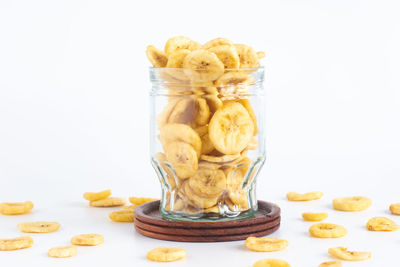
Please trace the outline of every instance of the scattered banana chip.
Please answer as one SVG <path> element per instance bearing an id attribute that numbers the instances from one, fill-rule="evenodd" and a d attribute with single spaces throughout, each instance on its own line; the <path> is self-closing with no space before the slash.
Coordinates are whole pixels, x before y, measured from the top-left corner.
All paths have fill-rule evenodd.
<path id="1" fill-rule="evenodd" d="M 97 207 L 110 207 L 123 206 L 126 204 L 126 200 L 123 198 L 114 197 L 110 197 L 108 198 L 90 202 L 90 206 Z"/>
<path id="2" fill-rule="evenodd" d="M 360 252 L 348 251 L 347 248 L 341 247 L 337 247 L 333 248 L 330 248 L 328 251 L 331 256 L 338 258 L 342 260 L 351 261 L 358 261 L 365 260 L 371 258 L 371 253 L 369 252 Z"/>
<path id="3" fill-rule="evenodd" d="M 0 206 L 0 213 L 2 213 L 4 215 L 19 215 L 29 213 L 32 209 L 34 205 L 33 204 L 31 201 L 25 201 L 27 202 L 8 203 L 9 202 L 1 203 Z"/>
<path id="4" fill-rule="evenodd" d="M 342 263 L 339 261 L 330 261 L 328 262 L 324 262 L 319 265 L 319 267 L 342 267 Z"/>
<path id="5" fill-rule="evenodd" d="M 311 236 L 319 238 L 339 238 L 344 236 L 347 234 L 347 230 L 342 226 L 336 224 L 328 223 L 319 223 L 312 225 L 309 229 Z"/>
<path id="6" fill-rule="evenodd" d="M 393 221 L 385 217 L 376 217 L 372 218 L 367 222 L 366 226 L 369 231 L 394 231 L 398 230 L 399 226 Z"/>
<path id="7" fill-rule="evenodd" d="M 147 259 L 158 262 L 167 262 L 176 261 L 182 259 L 186 256 L 186 252 L 184 249 L 180 248 L 173 248 L 159 247 L 161 248 L 156 248 L 152 250 L 147 253 Z"/>
<path id="8" fill-rule="evenodd" d="M 0 239 L 0 251 L 6 251 L 22 249 L 31 247 L 33 244 L 33 240 L 31 237 L 27 236 L 23 236 L 23 237 L 14 238 L 10 239 Z"/>
<path id="9" fill-rule="evenodd" d="M 275 259 L 264 259 L 256 262 L 253 266 L 254 267 L 290 267 L 290 264 L 283 260 Z"/>
<path id="10" fill-rule="evenodd" d="M 111 191 L 110 189 L 99 192 L 88 192 L 84 193 L 83 197 L 87 200 L 91 201 L 95 201 L 105 199 L 111 195 Z"/>
<path id="11" fill-rule="evenodd" d="M 328 218 L 328 213 L 318 213 L 306 212 L 302 214 L 303 219 L 307 221 L 321 221 L 327 218 Z"/>
<path id="12" fill-rule="evenodd" d="M 310 192 L 302 194 L 301 194 L 294 192 L 290 192 L 286 194 L 288 201 L 308 201 L 320 199 L 323 195 L 323 193 L 321 192 Z"/>
<path id="13" fill-rule="evenodd" d="M 288 245 L 289 244 L 287 240 L 275 238 L 261 237 L 248 237 L 245 242 L 245 246 L 249 249 L 253 251 L 260 252 L 268 252 L 279 251 L 285 249 Z"/>
<path id="14" fill-rule="evenodd" d="M 53 222 L 39 221 L 37 222 L 27 222 L 18 224 L 18 228 L 23 232 L 28 233 L 49 233 L 57 231 L 61 225 L 57 222 Z"/>
<path id="15" fill-rule="evenodd" d="M 124 210 L 115 211 L 109 214 L 109 217 L 112 221 L 117 222 L 134 222 L 134 211 L 129 209 L 122 209 Z"/>
<path id="16" fill-rule="evenodd" d="M 50 249 L 49 248 L 48 255 L 50 257 L 61 258 L 65 258 L 72 257 L 77 255 L 77 247 L 72 245 L 73 246 L 64 246 L 54 247 Z"/>
<path id="17" fill-rule="evenodd" d="M 340 211 L 361 211 L 366 209 L 370 207 L 373 201 L 369 198 L 361 196 L 355 196 L 353 197 L 349 197 L 337 198 L 333 200 L 333 208 Z"/>
<path id="18" fill-rule="evenodd" d="M 390 206 L 390 210 L 392 214 L 396 215 L 400 215 L 400 203 L 395 203 L 397 204 L 391 204 Z"/>
<path id="19" fill-rule="evenodd" d="M 96 246 L 101 244 L 104 243 L 104 238 L 102 235 L 98 234 L 80 234 L 82 235 L 78 235 L 71 238 L 71 242 L 73 245 L 84 246 Z"/>
<path id="20" fill-rule="evenodd" d="M 129 210 L 134 211 L 135 209 L 138 205 L 132 204 L 134 205 L 124 206 L 123 209 L 125 210 Z"/>
<path id="21" fill-rule="evenodd" d="M 128 201 L 134 205 L 138 206 L 142 204 L 158 200 L 158 199 L 153 198 L 139 197 L 130 197 Z"/>

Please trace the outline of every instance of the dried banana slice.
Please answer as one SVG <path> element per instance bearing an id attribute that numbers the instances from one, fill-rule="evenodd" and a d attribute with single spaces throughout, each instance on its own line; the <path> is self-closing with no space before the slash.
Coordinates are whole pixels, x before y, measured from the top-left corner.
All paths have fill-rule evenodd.
<path id="1" fill-rule="evenodd" d="M 265 52 L 261 51 L 257 52 L 256 53 L 259 59 L 261 59 L 265 57 L 266 56 Z"/>
<path id="2" fill-rule="evenodd" d="M 215 85 L 220 88 L 231 86 L 235 85 L 248 84 L 248 83 L 250 79 L 247 73 L 236 71 L 230 71 L 225 73 L 221 76 L 215 81 Z"/>
<path id="3" fill-rule="evenodd" d="M 213 169 L 215 170 L 221 168 L 221 165 L 219 164 L 209 162 L 205 161 L 199 161 L 198 165 L 199 169 Z"/>
<path id="4" fill-rule="evenodd" d="M 391 204 L 390 206 L 390 210 L 392 214 L 396 215 L 400 215 L 400 203 L 395 203 L 397 204 Z"/>
<path id="5" fill-rule="evenodd" d="M 37 222 L 29 222 L 21 223 L 17 225 L 20 230 L 21 231 L 27 233 L 49 233 L 57 231 L 61 225 L 57 222 L 53 222 L 39 221 Z"/>
<path id="6" fill-rule="evenodd" d="M 171 53 L 168 58 L 168 62 L 166 66 L 168 68 L 174 68 L 172 69 L 168 69 L 167 71 L 169 75 L 180 80 L 188 80 L 188 78 L 184 72 L 182 68 L 183 68 L 183 64 L 185 57 L 191 53 L 191 51 L 187 49 L 180 49 Z"/>
<path id="7" fill-rule="evenodd" d="M 109 214 L 109 218 L 113 221 L 116 222 L 134 222 L 134 211 L 129 209 L 121 209 L 123 210 L 115 211 Z"/>
<path id="8" fill-rule="evenodd" d="M 34 205 L 33 204 L 31 201 L 27 201 L 22 203 L 23 202 L 9 203 L 8 202 L 2 203 L 0 205 L 0 213 L 2 213 L 4 215 L 19 215 L 29 213 L 32 209 Z"/>
<path id="9" fill-rule="evenodd" d="M 319 238 L 339 238 L 344 236 L 347 234 L 347 230 L 342 226 L 336 224 L 328 223 L 319 223 L 312 225 L 309 229 L 311 236 Z"/>
<path id="10" fill-rule="evenodd" d="M 90 206 L 95 207 L 110 207 L 123 206 L 126 204 L 126 200 L 123 198 L 114 197 L 110 197 L 108 198 L 90 202 Z"/>
<path id="11" fill-rule="evenodd" d="M 372 257 L 370 252 L 362 252 L 348 251 L 347 248 L 341 247 L 336 247 L 334 248 L 330 248 L 328 251 L 331 256 L 338 258 L 342 260 L 351 261 L 357 261 L 366 260 Z"/>
<path id="12" fill-rule="evenodd" d="M 182 99 L 178 98 L 174 98 L 170 97 L 169 99 L 170 101 L 165 107 L 161 113 L 157 116 L 157 124 L 159 129 L 162 129 L 168 122 L 170 116 L 172 112 L 175 108 L 176 104 Z"/>
<path id="13" fill-rule="evenodd" d="M 210 139 L 209 138 L 208 129 L 208 125 L 204 125 L 195 129 L 195 130 L 199 135 L 201 139 L 202 144 L 201 149 L 201 153 L 202 155 L 211 153 L 214 149 L 214 147 Z"/>
<path id="14" fill-rule="evenodd" d="M 121 209 L 126 210 L 134 211 L 137 206 L 138 205 L 128 205 L 130 206 L 125 206 Z"/>
<path id="15" fill-rule="evenodd" d="M 101 244 L 104 243 L 104 238 L 102 235 L 98 234 L 80 234 L 82 235 L 78 235 L 71 238 L 71 242 L 73 245 L 84 246 L 96 246 Z"/>
<path id="16" fill-rule="evenodd" d="M 212 163 L 223 164 L 232 162 L 237 159 L 241 157 L 241 154 L 235 154 L 233 155 L 225 155 L 219 156 L 203 155 L 199 158 L 202 160 L 207 161 Z"/>
<path id="17" fill-rule="evenodd" d="M 308 201 L 320 199 L 323 195 L 323 193 L 321 192 L 310 192 L 302 194 L 301 194 L 294 192 L 290 192 L 288 193 L 287 194 L 287 199 L 290 201 Z"/>
<path id="18" fill-rule="evenodd" d="M 225 38 L 216 38 L 214 39 L 209 41 L 205 44 L 203 45 L 203 49 L 209 49 L 213 47 L 225 45 L 232 46 L 234 46 L 234 44 L 229 40 Z"/>
<path id="19" fill-rule="evenodd" d="M 186 49 L 193 51 L 201 48 L 202 46 L 198 43 L 185 36 L 177 36 L 169 39 L 167 41 L 165 45 L 164 51 L 168 58 L 171 54 L 177 50 Z"/>
<path id="20" fill-rule="evenodd" d="M 254 267 L 290 267 L 290 264 L 283 260 L 275 259 L 264 259 L 256 262 L 253 266 Z"/>
<path id="21" fill-rule="evenodd" d="M 275 238 L 261 237 L 248 237 L 245 242 L 245 246 L 249 249 L 253 251 L 260 252 L 268 252 L 279 251 L 284 249 L 288 246 L 289 242 L 287 240 Z"/>
<path id="22" fill-rule="evenodd" d="M 209 49 L 208 50 L 208 51 L 213 53 L 220 59 L 223 64 L 225 69 L 238 69 L 240 66 L 240 59 L 236 50 L 234 46 L 230 45 L 221 45 L 219 46 L 215 46 Z"/>
<path id="23" fill-rule="evenodd" d="M 253 109 L 251 105 L 251 102 L 247 99 L 240 99 L 240 102 L 245 108 L 248 112 L 253 122 L 254 126 L 254 132 L 253 134 L 255 137 L 258 133 L 257 118 Z M 257 144 L 258 146 L 258 141 Z"/>
<path id="24" fill-rule="evenodd" d="M 204 197 L 214 197 L 219 195 L 225 190 L 227 181 L 224 173 L 222 170 L 208 169 L 198 169 L 194 176 L 189 179 L 188 184 L 193 191 L 198 195 Z"/>
<path id="25" fill-rule="evenodd" d="M 366 226 L 369 231 L 394 231 L 398 230 L 399 226 L 393 221 L 385 217 L 376 217 L 372 218 L 367 222 Z"/>
<path id="26" fill-rule="evenodd" d="M 108 197 L 111 195 L 111 190 L 109 189 L 107 190 L 106 190 L 98 192 L 88 192 L 84 193 L 83 197 L 87 200 L 91 201 L 95 201 L 107 198 Z"/>
<path id="27" fill-rule="evenodd" d="M 242 44 L 235 44 L 235 47 L 239 56 L 240 60 L 240 68 L 255 68 L 260 66 L 259 59 L 257 54 L 254 50 L 254 49 L 249 46 Z"/>
<path id="28" fill-rule="evenodd" d="M 206 100 L 202 98 L 198 97 L 195 100 L 195 123 L 200 126 L 206 125 L 209 122 L 210 118 L 210 110 Z"/>
<path id="29" fill-rule="evenodd" d="M 247 147 L 246 146 L 246 150 L 256 150 L 258 147 L 259 143 L 257 139 L 258 138 L 253 137 L 250 141 Z"/>
<path id="30" fill-rule="evenodd" d="M 198 158 L 196 152 L 193 147 L 189 144 L 179 141 L 168 143 L 165 147 L 165 151 L 168 162 L 170 162 L 176 174 L 179 178 L 184 179 L 188 178 L 194 175 L 198 168 Z"/>
<path id="31" fill-rule="evenodd" d="M 325 212 L 319 213 L 306 212 L 302 214 L 303 219 L 307 221 L 321 221 L 327 218 L 328 218 L 328 213 L 323 213 Z"/>
<path id="32" fill-rule="evenodd" d="M 206 100 L 210 110 L 210 113 L 213 114 L 220 108 L 223 106 L 223 103 L 221 99 L 216 95 L 206 95 L 202 97 Z"/>
<path id="33" fill-rule="evenodd" d="M 342 263 L 339 261 L 330 261 L 328 262 L 324 262 L 319 265 L 319 267 L 342 267 Z"/>
<path id="34" fill-rule="evenodd" d="M 168 119 L 168 123 L 171 124 L 185 124 L 192 125 L 193 119 L 194 121 L 195 111 L 195 103 L 192 98 L 184 98 L 177 102 L 174 108 L 171 112 Z"/>
<path id="35" fill-rule="evenodd" d="M 209 197 L 205 197 L 199 196 L 193 191 L 187 182 L 184 186 L 184 191 L 189 202 L 193 206 L 197 208 L 204 209 L 210 208 L 211 207 L 217 204 L 219 197 L 220 196 Z"/>
<path id="36" fill-rule="evenodd" d="M 229 154 L 231 155 L 239 153 L 246 148 L 252 137 L 254 132 L 254 124 L 248 112 L 240 103 L 232 102 L 226 104 L 216 111 L 209 123 L 209 137 L 215 148 L 220 152 L 224 154 Z"/>
<path id="37" fill-rule="evenodd" d="M 184 249 L 180 248 L 173 248 L 159 247 L 161 248 L 156 248 L 152 250 L 147 253 L 147 259 L 152 261 L 161 262 L 169 262 L 176 261 L 182 259 L 186 256 L 186 252 Z"/>
<path id="38" fill-rule="evenodd" d="M 185 58 L 183 66 L 185 69 L 185 73 L 190 77 L 192 81 L 199 82 L 206 82 L 215 80 L 224 73 L 224 65 L 221 61 L 215 54 L 208 51 L 200 49 L 192 52 Z"/>
<path id="39" fill-rule="evenodd" d="M 166 67 L 168 60 L 168 59 L 164 53 L 164 52 L 158 49 L 152 45 L 148 45 L 146 49 L 146 53 L 147 57 L 152 65 L 154 66 L 152 67 Z"/>
<path id="40" fill-rule="evenodd" d="M 31 247 L 33 244 L 33 240 L 31 237 L 27 236 L 23 236 L 23 237 L 14 238 L 10 239 L 0 239 L 0 251 L 8 251 L 22 249 Z"/>
<path id="41" fill-rule="evenodd" d="M 50 257 L 61 258 L 65 258 L 72 257 L 77 255 L 77 247 L 72 245 L 73 246 L 64 246 L 54 247 L 50 249 L 49 248 L 48 255 Z"/>
<path id="42" fill-rule="evenodd" d="M 184 124 L 167 124 L 161 129 L 160 136 L 161 142 L 164 148 L 169 143 L 177 141 L 181 141 L 191 145 L 196 151 L 198 157 L 200 157 L 201 151 L 201 140 L 199 136 L 196 131 L 189 126 Z"/>
<path id="43" fill-rule="evenodd" d="M 333 200 L 333 208 L 340 211 L 361 211 L 366 209 L 370 207 L 373 201 L 369 198 L 361 196 L 356 196 L 354 197 L 349 197 L 337 198 Z"/>
<path id="44" fill-rule="evenodd" d="M 133 204 L 138 206 L 143 204 L 146 203 L 158 200 L 158 199 L 153 198 L 137 197 L 130 197 L 129 200 L 129 202 Z"/>

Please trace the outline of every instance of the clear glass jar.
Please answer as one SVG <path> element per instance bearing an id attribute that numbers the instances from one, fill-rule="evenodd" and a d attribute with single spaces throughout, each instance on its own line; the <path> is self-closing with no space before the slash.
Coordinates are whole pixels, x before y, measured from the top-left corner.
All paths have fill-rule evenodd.
<path id="1" fill-rule="evenodd" d="M 160 212 L 164 218 L 171 220 L 188 220 L 192 221 L 241 219 L 253 216 L 257 210 L 256 185 L 256 178 L 265 161 L 265 103 L 263 85 L 264 69 L 261 67 L 250 69 L 225 70 L 224 74 L 215 81 L 203 81 L 201 71 L 190 73 L 188 69 L 150 68 L 151 90 L 150 146 L 152 164 L 160 181 L 162 192 Z"/>

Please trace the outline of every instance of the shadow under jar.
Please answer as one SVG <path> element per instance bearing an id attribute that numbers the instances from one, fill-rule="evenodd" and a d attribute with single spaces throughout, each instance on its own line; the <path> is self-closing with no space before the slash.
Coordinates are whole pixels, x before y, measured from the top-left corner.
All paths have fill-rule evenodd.
<path id="1" fill-rule="evenodd" d="M 160 212 L 163 218 L 171 220 L 201 221 L 242 219 L 252 217 L 257 211 L 256 186 L 256 178 L 265 161 L 265 132 L 264 128 L 265 104 L 263 85 L 264 69 L 260 67 L 251 69 L 237 69 L 227 70 L 215 80 L 211 81 L 202 78 L 201 71 L 167 68 L 150 68 L 150 77 L 152 85 L 150 94 L 151 100 L 151 162 L 161 183 L 162 193 L 160 205 Z"/>

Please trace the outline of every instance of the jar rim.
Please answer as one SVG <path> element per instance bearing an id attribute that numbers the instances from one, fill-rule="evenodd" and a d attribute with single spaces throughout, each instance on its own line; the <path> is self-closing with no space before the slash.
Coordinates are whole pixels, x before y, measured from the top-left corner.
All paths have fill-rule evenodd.
<path id="1" fill-rule="evenodd" d="M 248 68 L 243 68 L 229 69 L 225 69 L 225 71 L 256 71 L 260 70 L 264 71 L 265 69 L 265 67 L 263 66 L 258 66 L 260 67 Z M 185 68 L 174 68 L 160 67 L 156 67 L 150 66 L 149 69 L 150 71 L 161 70 L 185 70 Z M 201 69 L 188 69 L 186 70 L 197 71 L 204 71 Z"/>

